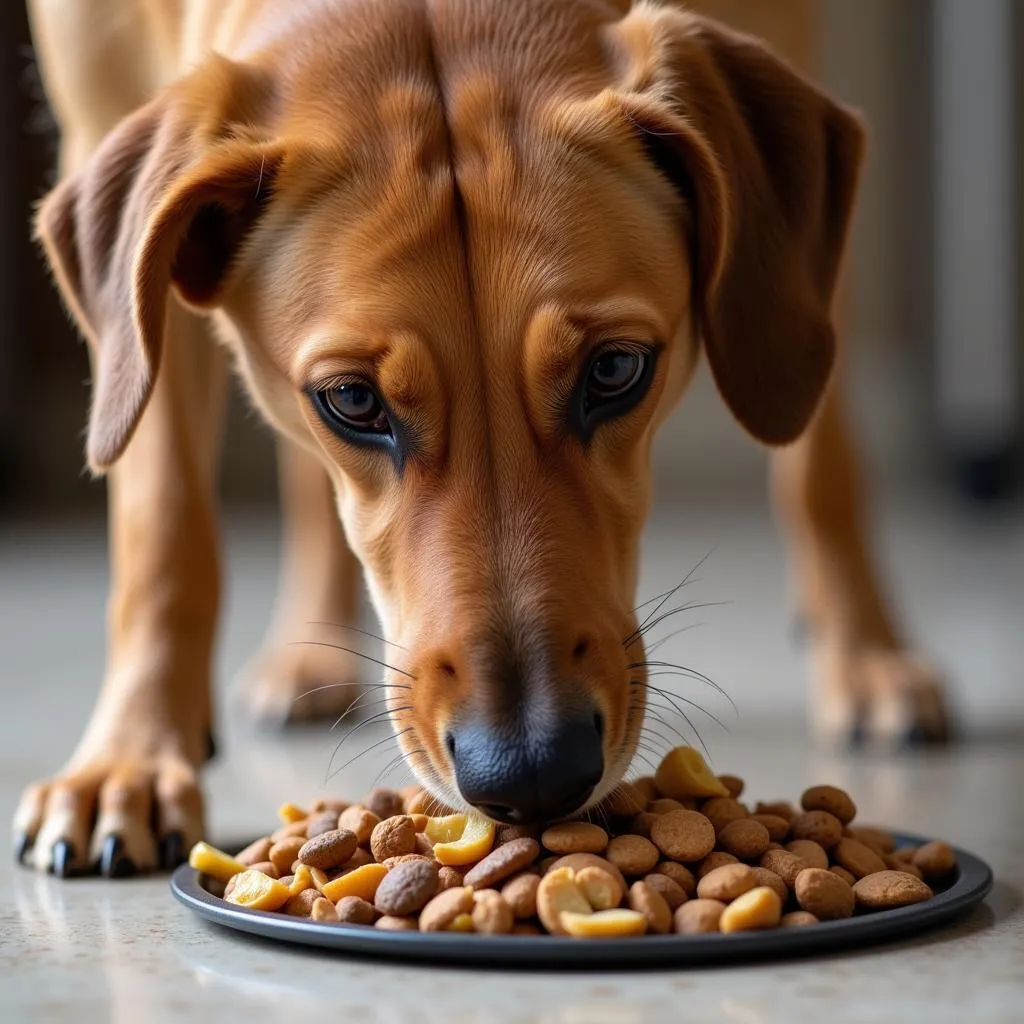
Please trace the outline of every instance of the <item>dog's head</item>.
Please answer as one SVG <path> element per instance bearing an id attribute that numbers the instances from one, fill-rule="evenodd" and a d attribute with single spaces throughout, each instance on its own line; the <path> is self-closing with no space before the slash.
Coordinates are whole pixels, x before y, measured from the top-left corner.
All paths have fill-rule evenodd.
<path id="1" fill-rule="evenodd" d="M 616 785 L 635 748 L 644 706 L 645 659 L 634 610 L 638 544 L 650 497 L 649 456 L 653 434 L 679 398 L 703 349 L 725 402 L 752 436 L 784 444 L 804 430 L 830 374 L 834 347 L 829 310 L 855 189 L 863 137 L 856 121 L 754 41 L 693 15 L 641 3 L 626 15 L 597 0 L 452 3 L 431 24 L 405 4 L 374 4 L 282 31 L 244 60 L 212 59 L 115 129 L 91 159 L 43 201 L 38 227 L 65 295 L 91 343 L 95 384 L 87 455 L 97 471 L 111 465 L 129 441 L 158 374 L 168 294 L 217 315 L 255 400 L 276 427 L 320 457 L 334 482 L 344 532 L 362 562 L 389 641 L 405 648 L 395 722 L 408 759 L 423 781 L 449 804 L 471 803 L 507 821 L 559 817 L 601 798 Z"/>

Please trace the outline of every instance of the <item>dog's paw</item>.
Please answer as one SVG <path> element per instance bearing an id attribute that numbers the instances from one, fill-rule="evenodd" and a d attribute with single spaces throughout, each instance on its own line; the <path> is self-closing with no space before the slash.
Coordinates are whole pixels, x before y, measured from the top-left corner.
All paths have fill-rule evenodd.
<path id="1" fill-rule="evenodd" d="M 241 674 L 235 688 L 234 698 L 252 721 L 263 727 L 281 728 L 291 724 L 338 718 L 364 692 L 360 683 L 361 668 L 358 657 L 332 646 L 299 643 L 270 647 L 260 653 Z"/>
<path id="2" fill-rule="evenodd" d="M 168 871 L 184 861 L 192 844 L 203 835 L 203 810 L 196 769 L 177 754 L 142 759 L 116 760 L 116 750 L 109 759 L 87 761 L 49 780 L 27 786 L 14 817 L 14 853 L 19 862 L 62 877 L 96 872 L 112 879 L 160 868 Z"/>
<path id="3" fill-rule="evenodd" d="M 951 739 L 951 727 L 945 686 L 938 670 L 922 658 L 901 649 L 872 648 L 859 650 L 824 650 L 815 658 L 817 676 L 812 711 L 812 721 L 818 739 L 832 746 L 878 745 L 894 749 L 946 743 Z"/>

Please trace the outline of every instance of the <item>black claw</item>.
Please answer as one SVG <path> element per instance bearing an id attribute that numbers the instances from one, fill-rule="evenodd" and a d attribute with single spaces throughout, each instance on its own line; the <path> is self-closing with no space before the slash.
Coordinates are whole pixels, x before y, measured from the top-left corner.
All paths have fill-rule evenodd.
<path id="1" fill-rule="evenodd" d="M 52 873 L 58 877 L 67 878 L 73 874 L 74 849 L 71 843 L 66 840 L 62 840 L 54 845 L 51 866 Z"/>
<path id="2" fill-rule="evenodd" d="M 23 864 L 25 856 L 31 844 L 28 832 L 21 832 L 15 835 L 13 846 L 13 854 L 16 863 Z"/>
<path id="3" fill-rule="evenodd" d="M 136 872 L 136 867 L 134 863 L 123 851 L 123 839 L 118 835 L 108 835 L 104 842 L 101 854 L 99 866 L 100 873 L 107 878 L 123 878 L 133 876 Z"/>
<path id="4" fill-rule="evenodd" d="M 160 859 L 161 867 L 165 870 L 173 870 L 186 860 L 184 837 L 180 832 L 170 832 L 162 839 L 160 845 Z"/>

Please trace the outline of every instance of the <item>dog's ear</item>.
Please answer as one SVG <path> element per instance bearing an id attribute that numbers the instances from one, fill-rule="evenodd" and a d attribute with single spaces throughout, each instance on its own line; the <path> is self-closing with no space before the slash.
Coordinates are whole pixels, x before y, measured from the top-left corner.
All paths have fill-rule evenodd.
<path id="1" fill-rule="evenodd" d="M 193 87 L 205 86 L 207 106 L 195 102 L 195 92 L 175 88 L 143 107 L 116 126 L 85 164 L 56 186 L 39 207 L 35 226 L 64 298 L 89 343 L 93 372 L 93 392 L 86 453 L 92 470 L 100 473 L 117 459 L 129 441 L 150 397 L 160 362 L 168 299 L 172 285 L 185 302 L 204 309 L 217 305 L 239 246 L 267 203 L 284 155 L 277 143 L 256 141 L 232 128 L 231 108 L 252 100 L 251 83 L 241 81 L 237 66 L 222 60 Z"/>
<path id="2" fill-rule="evenodd" d="M 710 366 L 721 394 L 736 418 L 753 436 L 769 444 L 787 443 L 800 435 L 813 414 L 834 366 L 835 344 L 831 306 L 863 156 L 864 133 L 858 119 L 812 86 L 759 42 L 697 15 L 642 5 L 621 24 L 634 51 L 633 77 L 626 110 L 650 156 L 680 191 L 690 210 L 696 311 Z"/>

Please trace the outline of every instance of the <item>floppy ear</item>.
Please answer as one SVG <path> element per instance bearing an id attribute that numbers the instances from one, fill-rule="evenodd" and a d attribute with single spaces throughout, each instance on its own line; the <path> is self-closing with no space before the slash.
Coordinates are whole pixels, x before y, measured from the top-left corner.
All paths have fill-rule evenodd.
<path id="1" fill-rule="evenodd" d="M 771 444 L 789 443 L 803 432 L 829 379 L 836 352 L 831 307 L 864 149 L 864 133 L 858 120 L 811 85 L 757 41 L 697 15 L 643 6 L 630 16 L 645 22 L 646 53 L 627 109 L 650 155 L 683 194 L 692 215 L 695 296 L 700 329 L 717 387 L 734 415 L 754 437 Z"/>
<path id="2" fill-rule="evenodd" d="M 185 302 L 206 309 L 216 305 L 241 242 L 264 208 L 283 157 L 279 146 L 235 138 L 225 122 L 198 115 L 198 107 L 172 91 L 141 108 L 115 127 L 85 165 L 59 184 L 41 203 L 35 225 L 63 296 L 89 344 L 93 370 L 93 392 L 87 443 L 88 463 L 97 473 L 109 467 L 124 450 L 148 402 L 159 368 L 169 293 L 172 284 Z M 228 62 L 220 63 L 216 74 L 224 76 Z"/>

